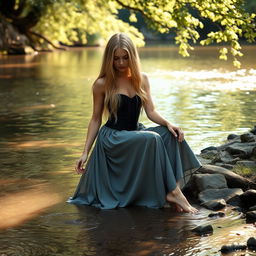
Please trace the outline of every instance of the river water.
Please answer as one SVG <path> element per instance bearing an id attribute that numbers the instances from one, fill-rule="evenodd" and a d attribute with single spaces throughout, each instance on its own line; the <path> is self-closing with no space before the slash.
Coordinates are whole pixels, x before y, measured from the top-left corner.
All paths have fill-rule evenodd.
<path id="1" fill-rule="evenodd" d="M 131 207 L 123 209 L 102 211 L 91 207 L 77 207 L 66 203 L 66 199 L 72 195 L 80 177 L 74 173 L 74 165 L 83 148 L 86 129 L 92 109 L 91 86 L 98 73 L 101 64 L 102 48 L 88 48 L 62 52 L 58 52 L 24 56 L 0 56 L 0 129 L 1 133 L 0 146 L 0 256 L 55 255 L 105 255 L 114 256 L 137 255 L 186 256 L 190 255 L 207 256 L 221 255 L 219 251 L 222 245 L 236 242 L 245 243 L 250 236 L 255 235 L 255 226 L 245 223 L 238 213 L 226 209 L 226 218 L 211 220 L 207 217 L 210 211 L 200 208 L 199 214 L 195 215 L 175 213 L 173 209 L 168 207 L 160 210 Z M 218 145 L 224 142 L 227 135 L 231 133 L 240 134 L 247 131 L 256 124 L 256 68 L 255 64 L 256 46 L 245 46 L 241 70 L 234 69 L 230 61 L 224 62 L 217 59 L 217 47 L 196 48 L 189 58 L 179 57 L 176 47 L 143 47 L 139 52 L 141 57 L 142 69 L 149 76 L 153 98 L 158 111 L 172 122 L 181 126 L 185 131 L 187 140 L 196 153 L 208 146 Z M 214 228 L 213 236 L 197 237 L 191 231 L 192 227 L 210 222 Z M 140 120 L 146 125 L 151 125 L 143 113 Z M 256 255 L 250 251 L 246 255 Z"/>

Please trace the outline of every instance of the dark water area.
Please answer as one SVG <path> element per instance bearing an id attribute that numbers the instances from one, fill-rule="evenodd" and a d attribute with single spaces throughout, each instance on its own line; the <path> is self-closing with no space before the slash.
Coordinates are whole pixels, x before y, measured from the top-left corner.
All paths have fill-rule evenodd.
<path id="1" fill-rule="evenodd" d="M 255 226 L 245 223 L 239 213 L 226 209 L 226 217 L 214 220 L 207 217 L 210 211 L 197 206 L 200 210 L 197 215 L 176 213 L 173 208 L 153 209 L 135 207 L 113 210 L 100 210 L 90 207 L 76 207 L 65 202 L 73 193 L 80 178 L 74 171 L 75 162 L 80 155 L 83 148 L 86 129 L 92 110 L 91 86 L 98 73 L 101 64 L 102 48 L 90 48 L 67 51 L 25 56 L 0 56 L 0 160 L 0 256 L 27 255 L 141 255 L 210 256 L 221 255 L 219 251 L 222 245 L 236 242 L 245 243 L 248 238 L 256 233 Z M 202 148 L 222 143 L 229 133 L 243 133 L 256 125 L 256 70 L 255 66 L 256 48 L 252 46 L 244 48 L 245 54 L 241 69 L 237 70 L 228 62 L 218 61 L 217 56 L 217 47 L 197 48 L 189 59 L 180 57 L 177 52 L 177 48 L 167 47 L 151 47 L 140 49 L 143 71 L 147 73 L 150 79 L 153 98 L 158 110 L 171 121 L 182 126 L 186 133 L 187 140 L 195 152 L 199 153 Z M 209 223 L 215 228 L 212 236 L 198 237 L 190 231 L 194 226 Z M 146 125 L 152 125 L 142 113 L 141 121 Z M 248 251 L 230 255 L 256 255 Z"/>

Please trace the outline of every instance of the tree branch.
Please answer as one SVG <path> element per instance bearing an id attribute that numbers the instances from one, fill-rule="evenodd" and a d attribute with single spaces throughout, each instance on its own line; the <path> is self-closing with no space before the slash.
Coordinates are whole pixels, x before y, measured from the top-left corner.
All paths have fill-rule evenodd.
<path id="1" fill-rule="evenodd" d="M 139 12 L 145 17 L 149 20 L 151 20 L 151 19 L 147 14 L 147 13 L 140 9 L 135 7 L 132 7 L 128 5 L 126 5 L 119 0 L 116 0 L 117 3 L 123 7 L 127 9 Z M 164 28 L 171 29 L 167 26 L 162 26 L 164 25 L 160 22 L 155 20 L 153 21 L 162 27 Z"/>
<path id="2" fill-rule="evenodd" d="M 43 39 L 44 40 L 54 48 L 57 49 L 62 50 L 66 50 L 66 48 L 64 47 L 59 47 L 55 45 L 48 39 L 44 36 L 38 33 L 33 31 L 29 31 L 29 33 L 35 36 Z"/>

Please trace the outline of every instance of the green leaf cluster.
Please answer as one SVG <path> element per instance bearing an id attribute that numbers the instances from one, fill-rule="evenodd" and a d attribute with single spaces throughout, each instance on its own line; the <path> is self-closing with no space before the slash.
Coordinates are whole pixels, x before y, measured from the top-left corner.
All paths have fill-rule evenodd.
<path id="1" fill-rule="evenodd" d="M 119 19 L 118 14 L 119 10 L 125 8 L 130 10 L 130 22 L 137 22 L 137 12 L 141 13 L 145 18 L 149 26 L 160 33 L 176 32 L 175 40 L 179 47 L 179 52 L 184 56 L 189 56 L 190 50 L 194 50 L 192 44 L 199 43 L 204 46 L 211 44 L 221 44 L 219 59 L 227 60 L 228 55 L 232 56 L 234 66 L 241 67 L 238 58 L 242 56 L 241 47 L 239 40 L 242 38 L 249 42 L 255 42 L 256 33 L 255 20 L 256 14 L 252 11 L 248 11 L 245 7 L 252 6 L 256 9 L 255 0 L 247 0 L 246 5 L 244 0 L 39 0 L 0 0 L 0 18 L 3 18 L 14 25 L 32 41 L 40 47 L 45 45 L 45 47 L 58 45 L 60 43 L 68 45 L 78 44 L 89 44 L 88 39 L 92 35 L 96 36 L 100 39 L 97 43 L 102 44 L 114 33 L 119 32 L 125 32 L 130 36 L 137 46 L 144 45 L 144 38 L 141 32 L 133 26 Z M 218 29 L 210 32 L 205 39 L 200 38 L 200 31 L 204 26 L 204 21 L 210 21 L 216 25 Z"/>
<path id="2" fill-rule="evenodd" d="M 150 0 L 146 1 L 138 0 L 116 0 L 123 7 L 141 12 L 148 21 L 151 27 L 162 33 L 173 31 L 175 31 L 176 35 L 175 39 L 177 44 L 179 45 L 179 52 L 184 56 L 189 56 L 189 50 L 193 50 L 192 44 L 198 42 L 202 45 L 207 45 L 215 43 L 226 45 L 220 51 L 220 59 L 226 60 L 229 53 L 233 58 L 233 63 L 236 67 L 240 67 L 240 62 L 238 61 L 238 57 L 242 56 L 241 47 L 239 41 L 240 38 L 244 38 L 247 42 L 255 42 L 256 33 L 255 20 L 255 13 L 245 11 L 245 1 L 241 0 L 161 0 Z M 206 39 L 200 39 L 199 31 L 204 27 L 203 20 L 209 20 L 218 26 L 218 31 L 213 31 L 208 34 Z M 198 14 L 196 18 L 192 13 Z"/>
<path id="3" fill-rule="evenodd" d="M 137 46 L 144 46 L 144 36 L 134 27 L 117 18 L 118 11 L 118 7 L 115 1 L 89 0 L 81 0 L 67 1 L 55 0 L 53 4 L 47 6 L 47 7 L 39 22 L 34 29 L 41 34 L 43 34 L 49 39 L 55 43 L 61 42 L 67 45 L 72 45 L 76 42 L 83 44 L 87 44 L 89 35 L 97 35 L 100 39 L 99 44 L 104 44 L 107 39 L 114 33 L 119 32 L 126 32 L 135 42 Z"/>

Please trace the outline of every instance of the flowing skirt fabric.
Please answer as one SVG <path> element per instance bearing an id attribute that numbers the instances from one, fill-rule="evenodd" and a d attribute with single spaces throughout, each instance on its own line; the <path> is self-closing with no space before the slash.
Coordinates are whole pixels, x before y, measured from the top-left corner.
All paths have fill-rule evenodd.
<path id="1" fill-rule="evenodd" d="M 147 128 L 139 124 L 138 129 L 134 131 L 118 130 L 112 129 L 105 126 L 101 127 L 93 150 L 88 161 L 86 168 L 87 171 L 82 175 L 74 196 L 68 200 L 69 203 L 91 205 L 103 209 L 112 209 L 118 207 L 124 207 L 130 205 L 144 206 L 154 208 L 162 208 L 166 202 L 166 194 L 176 188 L 176 182 L 180 180 L 184 177 L 186 171 L 193 169 L 199 168 L 201 165 L 188 145 L 185 140 L 180 143 L 169 131 L 166 127 L 162 126 Z"/>

